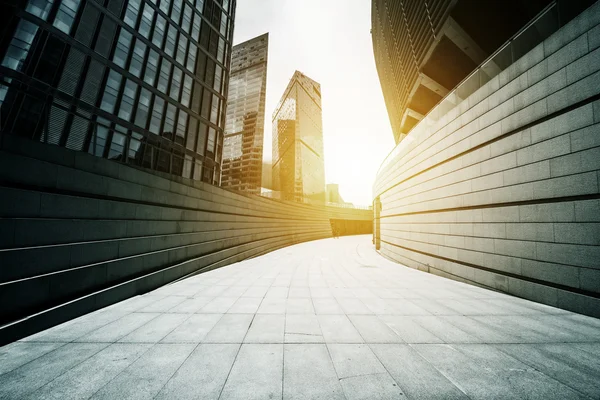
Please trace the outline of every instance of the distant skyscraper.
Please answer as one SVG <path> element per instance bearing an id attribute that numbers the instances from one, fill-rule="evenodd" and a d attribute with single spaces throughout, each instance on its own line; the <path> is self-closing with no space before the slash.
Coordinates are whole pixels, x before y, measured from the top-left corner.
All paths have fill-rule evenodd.
<path id="1" fill-rule="evenodd" d="M 326 198 L 325 193 L 322 117 L 320 84 L 296 70 L 291 80 L 273 114 L 273 158 L 272 182 L 274 190 L 280 192 L 282 199 L 300 201 L 306 200 L 324 202 Z"/>
<path id="2" fill-rule="evenodd" d="M 12 134 L 141 167 L 215 184 L 219 184 L 229 65 L 236 0 L 109 0 L 103 1 L 81 0 L 25 0 L 3 2 L 0 20 L 0 135 Z"/>
<path id="3" fill-rule="evenodd" d="M 222 175 L 221 186 L 252 193 L 260 194 L 262 166 L 267 69 L 268 47 L 268 33 L 260 36 L 233 47 L 228 97 L 223 156 Z"/>

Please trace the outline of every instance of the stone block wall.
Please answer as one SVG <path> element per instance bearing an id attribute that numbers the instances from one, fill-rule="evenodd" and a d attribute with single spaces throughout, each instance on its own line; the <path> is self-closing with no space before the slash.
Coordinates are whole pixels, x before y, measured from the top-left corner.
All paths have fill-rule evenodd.
<path id="1" fill-rule="evenodd" d="M 331 237 L 331 220 L 349 220 L 356 228 L 346 234 L 369 233 L 372 211 L 291 203 L 229 191 L 199 182 L 151 173 L 87 154 L 5 135 L 0 137 L 0 305 L 0 344 L 10 341 L 132 296 L 143 293 L 178 279 L 263 254 L 294 243 Z"/>
<path id="2" fill-rule="evenodd" d="M 599 1 L 432 124 L 420 123 L 400 145 L 396 156 L 377 176 L 373 193 L 382 203 L 380 223 L 381 254 L 408 266 L 450 278 L 488 287 L 529 299 L 581 313 L 600 317 L 600 4 Z"/>

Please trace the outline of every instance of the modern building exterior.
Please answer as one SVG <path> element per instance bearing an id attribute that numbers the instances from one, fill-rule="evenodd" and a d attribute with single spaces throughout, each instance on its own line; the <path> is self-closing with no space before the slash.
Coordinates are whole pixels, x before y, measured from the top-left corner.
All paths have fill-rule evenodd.
<path id="1" fill-rule="evenodd" d="M 98 0 L 11 0 L 3 3 L 0 24 L 0 131 L 2 135 L 10 134 L 83 152 L 137 166 L 219 185 L 231 43 L 236 0 Z"/>
<path id="2" fill-rule="evenodd" d="M 273 190 L 279 193 L 282 199 L 303 202 L 326 202 L 324 164 L 321 96 L 320 84 L 296 70 L 273 114 L 272 144 L 272 180 Z"/>
<path id="3" fill-rule="evenodd" d="M 448 0 L 372 0 L 372 39 L 376 64 L 396 143 L 400 142 L 413 127 L 444 97 L 461 81 L 531 19 L 553 2 L 549 0 L 518 0 L 496 1 Z M 560 21 L 567 21 L 592 1 L 586 0 L 571 1 L 561 0 L 553 12 L 560 16 Z M 487 76 L 481 76 L 484 81 L 510 65 L 523 54 L 517 47 L 512 54 L 506 54 L 488 66 Z M 546 33 L 548 27 L 540 26 L 539 31 L 533 33 L 527 40 L 535 41 Z"/>
<path id="4" fill-rule="evenodd" d="M 332 203 L 336 203 L 341 204 L 345 203 L 342 197 L 339 192 L 339 184 L 335 184 L 331 183 L 326 185 L 327 201 L 327 202 Z"/>
<path id="5" fill-rule="evenodd" d="M 233 47 L 231 65 L 223 152 L 222 175 L 221 185 L 227 188 L 255 194 L 260 194 L 262 171 L 267 69 L 268 49 L 268 33 L 262 35 L 237 45 Z"/>
<path id="6" fill-rule="evenodd" d="M 406 266 L 588 315 L 600 317 L 600 140 L 600 62 L 600 1 L 551 1 L 537 16 L 515 28 L 517 32 L 477 66 L 432 109 L 389 154 L 379 168 L 374 186 L 374 243 L 383 255 Z M 495 34 L 494 23 L 487 24 L 487 14 L 483 14 L 472 23 L 492 38 Z M 459 62 L 454 52 L 439 57 L 440 74 L 444 66 Z M 519 14 L 503 16 L 499 11 L 496 17 L 510 26 L 522 18 Z M 401 80 L 403 75 L 400 70 L 390 70 L 394 79 Z M 410 43 L 405 41 L 404 53 L 411 54 Z M 399 1 L 392 3 L 408 5 L 413 2 Z"/>

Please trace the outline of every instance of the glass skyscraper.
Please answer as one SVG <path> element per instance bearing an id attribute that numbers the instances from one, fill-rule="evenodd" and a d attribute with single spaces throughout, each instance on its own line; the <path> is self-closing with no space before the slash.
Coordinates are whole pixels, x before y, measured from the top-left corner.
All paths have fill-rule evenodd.
<path id="1" fill-rule="evenodd" d="M 268 47 L 268 33 L 232 47 L 231 74 L 229 84 L 228 101 L 223 152 L 222 175 L 221 186 L 256 194 L 260 194 L 262 169 L 267 69 Z"/>
<path id="2" fill-rule="evenodd" d="M 0 134 L 13 134 L 138 166 L 219 185 L 230 53 L 236 0 L 8 0 L 2 3 L 0 16 Z"/>
<path id="3" fill-rule="evenodd" d="M 300 72 L 296 71 L 277 106 L 273 115 L 273 144 L 272 149 L 273 155 L 272 182 L 274 191 L 279 192 L 282 199 L 303 202 L 325 202 L 325 183 L 321 97 L 320 84 L 311 79 Z"/>

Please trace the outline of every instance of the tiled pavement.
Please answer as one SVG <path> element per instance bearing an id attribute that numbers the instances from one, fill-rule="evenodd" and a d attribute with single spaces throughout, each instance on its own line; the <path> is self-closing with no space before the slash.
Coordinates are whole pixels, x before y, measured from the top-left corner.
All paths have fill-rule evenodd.
<path id="1" fill-rule="evenodd" d="M 345 399 L 596 399 L 600 398 L 600 320 L 594 319 L 416 271 L 385 260 L 374 251 L 368 235 L 304 243 L 194 277 L 120 303 L 0 348 L 0 398 L 103 399 Z"/>

